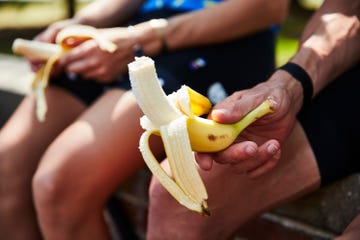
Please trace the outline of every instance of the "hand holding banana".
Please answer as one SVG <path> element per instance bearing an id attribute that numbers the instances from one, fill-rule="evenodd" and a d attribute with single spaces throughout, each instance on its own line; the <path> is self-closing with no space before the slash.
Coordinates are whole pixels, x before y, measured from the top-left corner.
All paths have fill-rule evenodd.
<path id="1" fill-rule="evenodd" d="M 107 39 L 100 35 L 96 28 L 90 26 L 80 25 L 71 25 L 62 29 L 56 36 L 56 42 L 55 44 L 23 39 L 19 38 L 14 40 L 12 47 L 14 53 L 28 57 L 46 61 L 45 65 L 38 70 L 35 75 L 31 87 L 36 97 L 36 116 L 41 123 L 45 120 L 45 116 L 47 109 L 45 94 L 45 88 L 47 87 L 52 67 L 59 59 L 62 55 L 71 50 L 74 45 L 74 42 L 83 42 L 90 39 L 94 39 L 99 46 L 104 51 L 113 52 L 117 49 L 116 45 Z"/>
<path id="2" fill-rule="evenodd" d="M 186 86 L 181 87 L 179 90 L 167 96 L 161 87 L 158 80 L 153 60 L 147 57 L 135 58 L 135 61 L 129 64 L 129 73 L 132 89 L 140 107 L 145 115 L 140 120 L 141 125 L 145 130 L 140 139 L 139 146 L 143 157 L 148 167 L 159 181 L 178 202 L 189 209 L 204 215 L 209 215 L 210 213 L 207 203 L 208 195 L 203 182 L 200 176 L 196 165 L 193 151 L 204 152 L 216 152 L 224 149 L 231 145 L 241 131 L 259 118 L 273 111 L 274 102 L 270 99 L 265 101 L 238 122 L 234 124 L 222 124 L 206 119 L 199 117 L 199 116 L 209 112 L 211 108 L 211 102 L 205 97 Z M 150 149 L 149 144 L 149 139 L 152 134 L 156 134 L 161 136 L 172 172 L 173 178 L 169 177 L 155 158 Z"/>

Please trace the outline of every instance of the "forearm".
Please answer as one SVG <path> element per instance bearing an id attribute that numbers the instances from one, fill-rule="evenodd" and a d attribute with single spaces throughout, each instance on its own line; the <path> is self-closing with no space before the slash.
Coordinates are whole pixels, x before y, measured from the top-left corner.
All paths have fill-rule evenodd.
<path id="1" fill-rule="evenodd" d="M 202 11 L 198 11 L 173 17 L 169 19 L 169 25 L 165 32 L 166 34 L 166 41 L 170 49 L 177 49 L 192 46 L 211 44 L 217 43 L 240 37 L 245 35 L 281 22 L 286 17 L 288 6 L 288 1 L 284 0 L 276 1 L 276 3 L 271 1 L 257 0 L 247 1 L 249 0 L 227 0 L 215 6 L 207 8 Z"/>
<path id="2" fill-rule="evenodd" d="M 290 60 L 299 64 L 308 72 L 312 79 L 314 88 L 314 95 L 318 94 L 321 90 L 339 75 L 358 62 L 360 58 L 360 24 L 359 20 L 360 10 L 360 2 L 351 0 L 327 0 L 319 10 L 312 18 L 304 29 L 298 53 Z"/>
<path id="3" fill-rule="evenodd" d="M 73 19 L 75 23 L 90 25 L 92 26 L 101 28 L 106 27 L 112 27 L 117 26 L 131 17 L 138 9 L 142 5 L 143 0 L 96 0 L 88 5 L 82 9 L 75 15 Z"/>
<path id="4" fill-rule="evenodd" d="M 166 20 L 169 23 L 162 30 L 164 40 L 167 46 L 170 51 L 184 48 L 214 44 L 234 39 L 278 23 L 284 19 L 287 13 L 288 7 L 288 0 L 281 0 L 274 2 L 263 0 L 228 0 L 221 3 L 202 10 L 177 15 Z M 136 40 L 143 48 L 148 55 L 156 55 L 161 47 L 161 42 L 159 38 L 148 22 L 134 26 Z"/>

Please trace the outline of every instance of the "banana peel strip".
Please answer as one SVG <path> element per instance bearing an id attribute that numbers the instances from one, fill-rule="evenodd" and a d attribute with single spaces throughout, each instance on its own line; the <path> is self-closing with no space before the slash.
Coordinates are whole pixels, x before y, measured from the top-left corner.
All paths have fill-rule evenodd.
<path id="1" fill-rule="evenodd" d="M 34 76 L 31 86 L 31 88 L 35 96 L 36 100 L 36 115 L 39 122 L 43 122 L 45 121 L 45 117 L 47 110 L 47 105 L 45 93 L 45 90 L 48 85 L 49 79 L 51 72 L 51 70 L 56 61 L 60 58 L 61 54 L 59 53 L 55 53 L 54 55 L 50 57 L 44 66 L 39 69 L 39 70 Z"/>
<path id="2" fill-rule="evenodd" d="M 187 116 L 182 116 L 166 126 L 161 126 L 160 129 L 161 137 L 163 141 L 167 157 L 168 157 L 172 174 L 176 182 L 185 194 L 189 196 L 192 200 L 200 205 L 202 210 L 207 209 L 207 205 L 206 201 L 208 198 L 207 192 L 198 171 L 193 151 L 192 152 L 187 129 Z"/>
<path id="3" fill-rule="evenodd" d="M 31 88 L 36 100 L 36 115 L 39 122 L 44 122 L 47 109 L 47 105 L 45 93 L 45 90 L 48 85 L 52 68 L 62 55 L 71 50 L 71 46 L 67 46 L 67 40 L 71 39 L 75 40 L 78 39 L 84 41 L 91 39 L 94 39 L 95 41 L 103 51 L 107 51 L 111 53 L 115 51 L 117 47 L 114 43 L 102 36 L 96 28 L 90 26 L 80 25 L 73 25 L 66 27 L 59 32 L 56 37 L 56 44 L 52 44 L 35 41 L 31 41 L 19 38 L 14 40 L 12 48 L 14 53 L 29 57 L 39 57 L 39 60 L 46 60 L 46 63 L 36 72 L 32 81 Z"/>
<path id="4" fill-rule="evenodd" d="M 187 208 L 196 212 L 202 212 L 203 210 L 201 205 L 193 200 L 190 196 L 185 193 L 175 181 L 174 179 L 169 177 L 169 176 L 161 166 L 156 159 L 150 149 L 149 143 L 149 139 L 152 134 L 154 134 L 155 130 L 146 130 L 141 136 L 139 143 L 141 152 L 144 160 L 148 167 L 152 173 L 156 173 L 156 175 L 154 174 L 163 187 L 182 205 L 187 207 Z"/>

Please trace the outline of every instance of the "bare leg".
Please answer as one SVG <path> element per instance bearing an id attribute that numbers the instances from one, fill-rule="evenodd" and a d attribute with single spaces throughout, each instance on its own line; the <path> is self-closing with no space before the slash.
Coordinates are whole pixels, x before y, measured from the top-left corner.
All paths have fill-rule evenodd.
<path id="1" fill-rule="evenodd" d="M 133 95 L 129 92 L 125 92 L 118 90 L 113 90 L 108 92 L 91 107 L 73 124 L 69 127 L 54 141 L 45 154 L 33 181 L 36 208 L 38 212 L 40 225 L 45 237 L 49 239 L 106 239 L 110 237 L 103 216 L 103 208 L 108 198 L 119 186 L 122 182 L 144 166 L 138 147 L 139 137 L 142 131 L 139 124 L 139 119 L 142 114 Z"/>
<path id="2" fill-rule="evenodd" d="M 0 131 L 0 233 L 1 239 L 40 239 L 40 234 L 36 219 L 33 203 L 31 189 L 31 179 L 36 169 L 41 156 L 50 142 L 68 125 L 72 122 L 79 113 L 84 110 L 84 106 L 77 100 L 60 89 L 50 87 L 47 92 L 47 100 L 49 107 L 49 111 L 47 115 L 47 119 L 44 123 L 40 123 L 35 119 L 34 102 L 34 98 L 31 96 L 26 97 L 6 124 Z"/>
<path id="3" fill-rule="evenodd" d="M 211 213 L 211 217 L 204 217 L 189 211 L 176 202 L 154 178 L 150 187 L 150 203 L 147 234 L 147 239 L 185 239 L 189 240 L 210 239 L 228 239 L 241 225 L 265 211 L 273 208 L 285 202 L 292 200 L 318 188 L 319 187 L 320 177 L 314 156 L 302 129 L 298 124 L 294 130 L 292 135 L 289 140 L 283 147 L 283 156 L 279 163 L 273 171 L 262 177 L 255 180 L 251 180 L 245 175 L 238 175 L 233 172 L 229 166 L 219 165 L 216 164 L 212 170 L 208 172 L 201 172 L 209 193 L 209 205 Z"/>
<path id="4" fill-rule="evenodd" d="M 335 240 L 356 240 L 360 239 L 360 214 L 355 217 L 355 218 L 345 230 L 342 235 L 336 238 Z"/>

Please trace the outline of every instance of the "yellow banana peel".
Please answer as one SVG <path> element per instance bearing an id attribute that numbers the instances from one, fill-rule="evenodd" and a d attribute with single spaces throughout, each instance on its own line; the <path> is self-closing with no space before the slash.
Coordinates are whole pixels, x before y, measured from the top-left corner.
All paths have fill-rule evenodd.
<path id="1" fill-rule="evenodd" d="M 45 117 L 47 110 L 47 106 L 45 94 L 45 90 L 48 85 L 52 67 L 62 55 L 71 50 L 72 46 L 69 44 L 74 41 L 85 41 L 90 39 L 94 39 L 102 50 L 110 52 L 114 52 L 117 48 L 116 45 L 101 35 L 96 28 L 90 26 L 80 25 L 71 25 L 61 30 L 57 35 L 55 44 L 19 38 L 15 39 L 12 45 L 12 51 L 16 54 L 47 62 L 36 72 L 32 81 L 31 89 L 36 98 L 36 114 L 38 121 L 42 122 L 45 121 Z"/>

